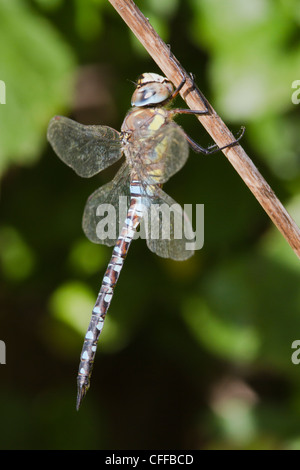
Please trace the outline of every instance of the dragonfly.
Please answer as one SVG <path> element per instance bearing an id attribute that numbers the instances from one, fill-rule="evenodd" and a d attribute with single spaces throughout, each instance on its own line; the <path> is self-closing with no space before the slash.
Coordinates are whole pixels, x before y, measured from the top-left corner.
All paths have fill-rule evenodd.
<path id="1" fill-rule="evenodd" d="M 131 108 L 125 118 L 121 127 L 121 132 L 104 125 L 84 125 L 62 116 L 55 116 L 49 123 L 47 137 L 53 149 L 60 159 L 82 177 L 90 178 L 115 163 L 124 155 L 125 159 L 112 181 L 100 187 L 88 198 L 83 215 L 83 231 L 92 242 L 114 246 L 111 258 L 107 267 L 84 340 L 77 378 L 77 396 L 76 405 L 77 411 L 90 386 L 92 371 L 98 342 L 117 282 L 130 246 L 138 229 L 143 222 L 146 241 L 148 248 L 159 256 L 176 260 L 185 260 L 192 256 L 194 252 L 190 242 L 193 236 L 192 225 L 186 213 L 173 199 L 162 190 L 162 185 L 183 167 L 187 160 L 190 146 L 197 153 L 210 154 L 237 144 L 243 135 L 244 129 L 236 140 L 220 148 L 216 144 L 206 149 L 197 143 L 172 119 L 179 114 L 208 114 L 207 110 L 194 110 L 168 107 L 179 93 L 186 80 L 184 77 L 176 89 L 167 78 L 155 73 L 144 73 L 139 77 L 131 101 Z M 116 230 L 110 230 L 115 226 L 112 219 L 108 224 L 109 230 L 99 232 L 99 216 L 102 207 L 107 207 L 107 203 L 115 209 Z M 152 211 L 153 207 L 163 207 L 173 211 L 173 217 L 166 225 L 160 211 Z M 184 223 L 184 233 L 180 236 L 176 235 L 175 219 Z M 121 221 L 120 197 L 126 197 L 124 217 Z M 150 236 L 154 227 L 158 228 L 155 236 Z"/>

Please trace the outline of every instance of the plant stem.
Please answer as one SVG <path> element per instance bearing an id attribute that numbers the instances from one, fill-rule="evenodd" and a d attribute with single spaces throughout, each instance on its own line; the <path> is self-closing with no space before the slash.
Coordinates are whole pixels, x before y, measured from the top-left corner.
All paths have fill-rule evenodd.
<path id="1" fill-rule="evenodd" d="M 232 142 L 235 138 L 201 92 L 195 86 L 191 78 L 171 52 L 169 47 L 163 42 L 151 25 L 149 21 L 136 6 L 132 0 L 108 0 L 145 48 L 166 76 L 175 86 L 179 85 L 184 76 L 187 80 L 180 93 L 190 109 L 203 110 L 208 109 L 210 114 L 196 116 L 218 146 L 222 147 Z M 272 189 L 260 173 L 240 144 L 222 151 L 269 216 L 278 229 L 285 238 L 300 259 L 300 229 L 279 200 Z"/>

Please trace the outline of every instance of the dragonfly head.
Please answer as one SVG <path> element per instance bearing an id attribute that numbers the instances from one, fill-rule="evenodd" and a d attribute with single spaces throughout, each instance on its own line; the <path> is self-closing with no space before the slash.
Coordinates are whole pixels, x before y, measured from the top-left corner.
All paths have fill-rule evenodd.
<path id="1" fill-rule="evenodd" d="M 136 89 L 132 96 L 131 103 L 132 106 L 140 107 L 157 105 L 161 104 L 169 98 L 170 98 L 173 92 L 173 85 L 167 78 L 154 73 L 143 73 L 139 78 L 137 84 Z"/>

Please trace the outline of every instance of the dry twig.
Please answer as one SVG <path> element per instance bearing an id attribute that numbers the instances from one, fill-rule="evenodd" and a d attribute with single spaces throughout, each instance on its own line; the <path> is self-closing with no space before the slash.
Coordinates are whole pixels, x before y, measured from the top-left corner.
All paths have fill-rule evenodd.
<path id="1" fill-rule="evenodd" d="M 117 11 L 157 64 L 171 82 L 177 87 L 185 75 L 187 81 L 181 92 L 182 97 L 191 109 L 209 110 L 209 115 L 197 116 L 201 123 L 219 147 L 226 145 L 235 139 L 235 138 L 218 115 L 197 88 L 193 88 L 193 83 L 191 78 L 170 51 L 169 47 L 164 43 L 132 0 L 108 0 Z M 299 228 L 276 196 L 272 189 L 264 179 L 246 153 L 240 145 L 233 146 L 222 151 L 249 188 L 279 230 L 283 235 L 300 259 L 300 232 Z"/>

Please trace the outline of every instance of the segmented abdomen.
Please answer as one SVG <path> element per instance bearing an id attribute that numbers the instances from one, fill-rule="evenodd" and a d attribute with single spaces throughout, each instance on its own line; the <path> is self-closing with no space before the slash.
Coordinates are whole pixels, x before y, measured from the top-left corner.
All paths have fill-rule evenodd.
<path id="1" fill-rule="evenodd" d="M 106 314 L 110 305 L 114 290 L 135 232 L 140 222 L 142 216 L 141 207 L 141 196 L 142 188 L 139 181 L 132 181 L 130 186 L 131 196 L 130 204 L 126 219 L 113 251 L 112 256 L 104 276 L 99 294 L 92 312 L 92 316 L 85 338 L 81 354 L 79 369 L 77 379 L 78 390 L 77 399 L 77 410 L 80 404 L 88 389 L 98 342 L 100 334 L 102 330 Z"/>

